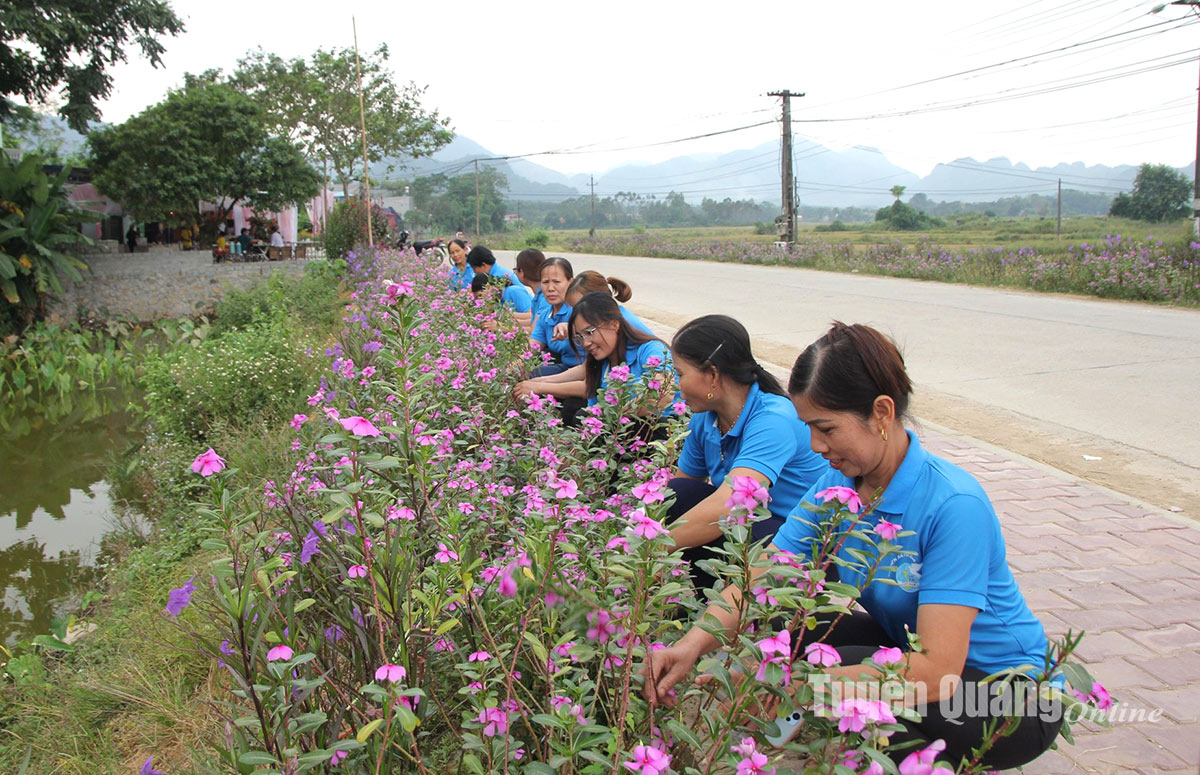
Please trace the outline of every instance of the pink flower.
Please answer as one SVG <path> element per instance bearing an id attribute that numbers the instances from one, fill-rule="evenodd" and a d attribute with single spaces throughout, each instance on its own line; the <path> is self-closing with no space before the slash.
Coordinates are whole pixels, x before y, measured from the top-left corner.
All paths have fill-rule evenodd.
<path id="1" fill-rule="evenodd" d="M 935 771 L 934 764 L 939 753 L 945 750 L 946 745 L 944 741 L 939 739 L 935 741 L 925 748 L 910 754 L 899 765 L 899 775 L 932 775 Z"/>
<path id="2" fill-rule="evenodd" d="M 518 590 L 517 583 L 514 577 L 511 564 L 504 569 L 497 586 L 497 590 L 501 596 L 509 598 L 515 597 Z"/>
<path id="3" fill-rule="evenodd" d="M 435 560 L 440 563 L 447 563 L 453 561 L 457 561 L 459 557 L 456 552 L 447 548 L 447 546 L 443 543 L 438 544 L 439 549 L 434 556 Z"/>
<path id="4" fill-rule="evenodd" d="M 616 633 L 616 625 L 613 623 L 611 614 L 607 610 L 590 611 L 586 617 L 589 627 L 586 632 L 586 637 L 592 640 L 596 640 L 603 642 Z"/>
<path id="5" fill-rule="evenodd" d="M 375 672 L 375 680 L 396 683 L 403 681 L 406 676 L 406 669 L 402 666 L 387 663 L 380 666 Z"/>
<path id="6" fill-rule="evenodd" d="M 760 504 L 765 504 L 769 499 L 769 490 L 753 477 L 744 476 L 732 477 L 731 485 L 733 493 L 726 505 L 729 509 L 739 506 L 744 506 L 749 512 L 757 509 Z"/>
<path id="7" fill-rule="evenodd" d="M 549 483 L 549 486 L 556 488 L 555 495 L 557 499 L 568 499 L 575 498 L 578 493 L 578 485 L 574 480 L 568 479 L 560 479 L 554 476 Z"/>
<path id="8" fill-rule="evenodd" d="M 347 571 L 347 576 L 350 578 L 364 578 L 367 574 L 367 569 L 365 565 L 357 564 L 349 567 Z"/>
<path id="9" fill-rule="evenodd" d="M 885 771 L 881 764 L 879 762 L 872 760 L 866 768 L 858 775 L 884 775 Z"/>
<path id="10" fill-rule="evenodd" d="M 863 731 L 867 724 L 878 723 L 892 724 L 897 722 L 888 705 L 881 701 L 876 701 L 853 698 L 842 700 L 833 710 L 833 715 L 839 719 L 838 730 L 844 733 L 851 732 L 857 733 Z"/>
<path id="11" fill-rule="evenodd" d="M 208 477 L 223 470 L 226 466 L 226 461 L 222 458 L 210 447 L 207 451 L 197 456 L 193 461 L 191 467 L 192 471 L 204 477 Z"/>
<path id="12" fill-rule="evenodd" d="M 806 660 L 815 665 L 828 667 L 836 665 L 840 663 L 840 655 L 835 648 L 823 643 L 811 643 L 805 649 Z"/>
<path id="13" fill-rule="evenodd" d="M 335 767 L 340 765 L 343 760 L 348 757 L 348 752 L 342 750 L 338 750 L 333 752 L 330 758 L 330 765 Z"/>
<path id="14" fill-rule="evenodd" d="M 672 404 L 671 408 L 673 413 L 678 416 L 681 416 L 687 412 L 687 406 L 685 402 L 681 401 Z"/>
<path id="15" fill-rule="evenodd" d="M 814 496 L 821 502 L 832 500 L 840 502 L 852 513 L 856 514 L 862 509 L 863 505 L 858 493 L 853 488 L 836 486 L 825 489 Z"/>
<path id="16" fill-rule="evenodd" d="M 1092 690 L 1089 696 L 1099 710 L 1109 710 L 1114 704 L 1110 694 L 1103 685 L 1098 682 L 1093 682 Z"/>
<path id="17" fill-rule="evenodd" d="M 767 666 L 771 664 L 780 664 L 783 672 L 782 679 L 783 685 L 787 685 L 791 678 L 791 639 L 790 632 L 786 629 L 782 629 L 778 635 L 760 640 L 756 644 L 762 652 L 763 658 L 756 674 L 756 680 L 765 681 Z"/>
<path id="18" fill-rule="evenodd" d="M 881 519 L 879 523 L 875 526 L 874 531 L 886 540 L 894 541 L 901 529 L 901 525 Z"/>
<path id="19" fill-rule="evenodd" d="M 342 425 L 344 429 L 356 436 L 365 437 L 378 437 L 382 433 L 371 422 L 360 416 L 355 415 L 350 417 L 340 419 L 338 422 Z"/>
<path id="20" fill-rule="evenodd" d="M 299 430 L 308 418 L 306 414 L 294 414 L 290 424 L 294 429 Z"/>
<path id="21" fill-rule="evenodd" d="M 768 766 L 769 760 L 766 755 L 756 750 L 752 752 L 738 762 L 736 771 L 738 775 L 773 775 L 775 768 Z"/>
<path id="22" fill-rule="evenodd" d="M 625 365 L 620 365 L 610 369 L 608 376 L 608 380 L 615 382 L 626 382 L 630 377 L 631 371 L 629 367 Z"/>
<path id="23" fill-rule="evenodd" d="M 394 300 L 397 296 L 409 295 L 413 293 L 414 285 L 411 281 L 403 281 L 399 283 L 389 282 L 386 287 L 386 293 L 390 300 Z"/>
<path id="24" fill-rule="evenodd" d="M 657 748 L 645 745 L 637 745 L 632 752 L 632 760 L 621 763 L 625 768 L 639 775 L 662 775 L 669 769 L 671 756 Z"/>
<path id="25" fill-rule="evenodd" d="M 776 605 L 778 602 L 776 598 L 770 594 L 769 588 L 759 587 L 753 587 L 751 591 L 756 601 L 761 604 L 772 605 Z"/>
<path id="26" fill-rule="evenodd" d="M 484 725 L 482 731 L 483 735 L 487 737 L 493 737 L 499 734 L 505 734 L 508 728 L 509 721 L 507 712 L 498 708 L 484 708 L 475 720 Z"/>
<path id="27" fill-rule="evenodd" d="M 647 504 L 657 502 L 661 502 L 665 500 L 665 484 L 657 479 L 637 484 L 632 490 L 632 495 Z"/>
<path id="28" fill-rule="evenodd" d="M 872 660 L 881 665 L 896 664 L 903 662 L 904 658 L 904 654 L 901 649 L 892 647 L 881 647 L 871 656 Z"/>
<path id="29" fill-rule="evenodd" d="M 485 651 L 477 651 L 471 653 L 468 657 L 468 662 L 484 662 L 492 658 L 489 652 Z"/>
<path id="30" fill-rule="evenodd" d="M 669 532 L 660 522 L 649 517 L 645 513 L 643 509 L 637 509 L 630 513 L 631 529 L 632 533 L 646 540 L 650 540 L 659 536 L 668 534 Z"/>
<path id="31" fill-rule="evenodd" d="M 285 644 L 280 644 L 270 649 L 267 654 L 267 661 L 289 661 L 294 655 L 294 650 Z"/>

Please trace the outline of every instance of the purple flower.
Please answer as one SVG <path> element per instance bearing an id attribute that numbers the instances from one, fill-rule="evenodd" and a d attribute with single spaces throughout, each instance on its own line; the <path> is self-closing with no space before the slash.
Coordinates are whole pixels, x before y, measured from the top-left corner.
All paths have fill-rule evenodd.
<path id="1" fill-rule="evenodd" d="M 153 756 L 149 756 L 145 761 L 140 768 L 139 775 L 164 775 L 163 771 L 155 770 L 152 766 Z"/>
<path id="2" fill-rule="evenodd" d="M 196 588 L 192 578 L 181 587 L 170 590 L 168 601 L 165 610 L 173 618 L 178 616 L 191 602 L 191 597 Z"/>
<path id="3" fill-rule="evenodd" d="M 300 560 L 301 564 L 308 564 L 315 555 L 320 553 L 319 545 L 320 543 L 320 538 L 315 532 L 310 530 L 303 541 L 300 554 Z"/>

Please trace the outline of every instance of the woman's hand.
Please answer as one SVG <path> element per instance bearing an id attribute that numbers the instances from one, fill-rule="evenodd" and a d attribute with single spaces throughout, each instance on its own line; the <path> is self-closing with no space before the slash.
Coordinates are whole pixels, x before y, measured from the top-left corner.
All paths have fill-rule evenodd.
<path id="1" fill-rule="evenodd" d="M 568 323 L 563 322 L 555 325 L 552 337 L 554 341 L 561 341 L 567 339 L 568 333 Z"/>
<path id="2" fill-rule="evenodd" d="M 681 641 L 665 649 L 650 652 L 647 656 L 640 673 L 644 676 L 643 695 L 650 704 L 673 707 L 677 703 L 672 689 L 688 675 L 695 665 L 701 654 Z"/>
<path id="3" fill-rule="evenodd" d="M 512 392 L 515 399 L 524 399 L 535 391 L 535 384 L 533 380 L 525 380 L 518 383 L 514 386 Z"/>

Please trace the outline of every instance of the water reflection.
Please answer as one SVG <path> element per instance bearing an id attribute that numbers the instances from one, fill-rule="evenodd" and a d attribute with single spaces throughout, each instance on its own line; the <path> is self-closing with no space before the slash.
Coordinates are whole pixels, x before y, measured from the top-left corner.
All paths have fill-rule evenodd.
<path id="1" fill-rule="evenodd" d="M 96 581 L 95 561 L 103 537 L 113 526 L 113 509 L 104 475 L 114 456 L 137 439 L 130 416 L 114 408 L 123 403 L 110 393 L 99 396 L 77 396 L 48 408 L 33 406 L 5 406 L 0 411 L 0 541 L 0 589 L 4 590 L 0 610 L 0 638 L 7 645 L 48 631 L 52 617 L 74 609 L 80 596 Z"/>

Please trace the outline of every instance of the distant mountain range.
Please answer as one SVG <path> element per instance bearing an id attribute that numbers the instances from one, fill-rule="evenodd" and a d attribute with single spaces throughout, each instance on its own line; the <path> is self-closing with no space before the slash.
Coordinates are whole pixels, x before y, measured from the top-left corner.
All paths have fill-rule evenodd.
<path id="1" fill-rule="evenodd" d="M 905 198 L 922 192 L 934 201 L 982 202 L 1030 194 L 1054 195 L 1060 178 L 1063 188 L 1111 195 L 1131 189 L 1138 166 L 1087 165 L 1077 162 L 1035 168 L 1000 157 L 982 162 L 967 157 L 938 165 L 924 178 L 891 162 L 878 150 L 858 146 L 838 151 L 807 141 L 794 148 L 796 189 L 799 202 L 804 205 L 838 207 L 854 206 L 879 207 L 894 201 L 889 189 L 897 185 L 905 186 Z M 626 192 L 662 197 L 674 190 L 695 203 L 706 197 L 780 202 L 779 143 L 770 141 L 757 147 L 725 153 L 683 156 L 657 163 L 629 163 L 596 175 L 597 196 Z M 555 201 L 588 193 L 588 174 L 565 175 L 525 159 L 483 162 L 506 174 L 511 199 Z M 473 159 L 497 156 L 468 138 L 460 136 L 430 159 L 408 160 L 409 175 L 438 171 L 459 174 L 471 171 Z M 1193 167 L 1176 168 L 1191 180 Z"/>
<path id="2" fill-rule="evenodd" d="M 905 186 L 904 198 L 923 192 L 932 201 L 982 202 L 1035 193 L 1053 195 L 1060 178 L 1063 188 L 1110 195 L 1130 190 L 1138 168 L 1132 165 L 1112 167 L 1075 162 L 1035 168 L 1000 157 L 982 162 L 967 157 L 938 165 L 924 178 L 892 163 L 878 150 L 862 147 L 834 150 L 810 141 L 799 141 L 794 151 L 797 197 L 802 205 L 836 207 L 856 206 L 878 207 L 892 202 L 891 187 Z M 689 201 L 698 202 L 705 197 L 716 199 L 751 199 L 776 203 L 780 202 L 779 143 L 774 141 L 748 149 L 683 156 L 656 163 L 630 162 L 596 175 L 596 192 L 599 197 L 624 192 L 662 198 L 672 191 L 682 193 Z M 393 159 L 372 166 L 372 177 L 398 179 L 441 172 L 452 176 L 472 172 L 475 159 L 502 172 L 508 180 L 508 198 L 516 200 L 554 202 L 588 193 L 589 174 L 563 174 L 526 159 L 491 160 L 500 155 L 459 134 L 452 142 L 428 159 Z M 46 117 L 44 127 L 67 154 L 82 148 L 84 139 L 55 117 Z M 1190 181 L 1193 166 L 1178 168 Z"/>

